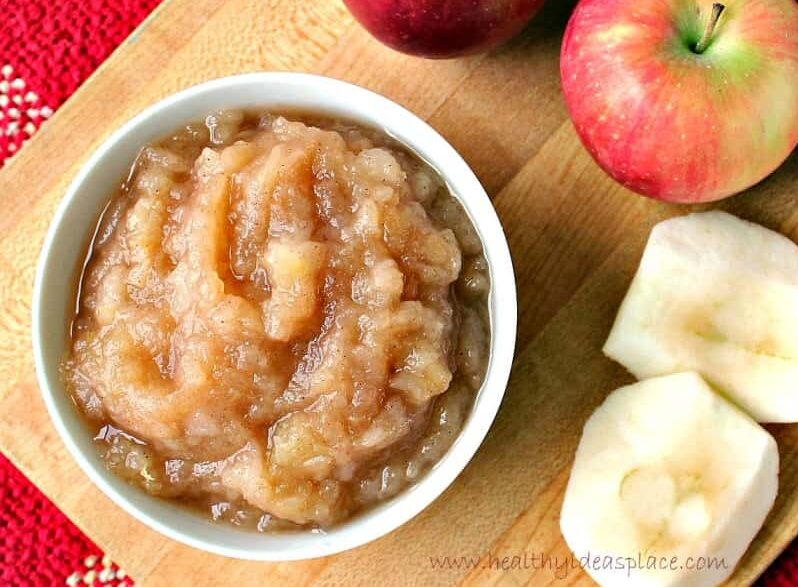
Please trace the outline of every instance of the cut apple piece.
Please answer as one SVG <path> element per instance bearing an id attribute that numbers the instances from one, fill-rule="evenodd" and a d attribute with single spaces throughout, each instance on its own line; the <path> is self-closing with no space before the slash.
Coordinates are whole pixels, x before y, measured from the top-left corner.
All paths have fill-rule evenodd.
<path id="1" fill-rule="evenodd" d="M 706 212 L 662 221 L 652 231 L 639 268 L 604 348 L 605 354 L 623 365 L 639 379 L 690 370 L 696 371 L 760 422 L 798 422 L 798 246 L 780 234 L 722 212 Z"/>
<path id="2" fill-rule="evenodd" d="M 273 339 L 283 341 L 290 341 L 302 335 L 311 324 L 319 303 L 319 294 L 323 280 L 326 244 L 310 241 L 290 241 L 272 240 L 266 250 L 264 264 L 267 270 L 271 287 L 271 298 L 264 307 L 264 323 L 267 335 Z"/>
<path id="3" fill-rule="evenodd" d="M 591 576 L 602 586 L 714 587 L 729 577 L 764 521 L 775 500 L 778 482 L 778 450 L 772 435 L 713 390 L 697 373 L 688 372 L 646 380 L 614 391 L 587 421 L 579 444 L 561 512 L 561 530 L 569 546 Z"/>

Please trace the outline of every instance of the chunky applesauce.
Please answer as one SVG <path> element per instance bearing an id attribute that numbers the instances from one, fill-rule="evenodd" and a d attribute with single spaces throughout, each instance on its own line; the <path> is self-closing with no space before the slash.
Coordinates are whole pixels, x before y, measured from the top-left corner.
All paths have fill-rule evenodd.
<path id="1" fill-rule="evenodd" d="M 402 490 L 439 460 L 458 434 L 484 376 L 489 353 L 488 272 L 478 235 L 462 208 L 433 170 L 383 133 L 332 120 L 226 110 L 142 149 L 128 176 L 102 216 L 83 275 L 69 353 L 61 368 L 69 391 L 97 433 L 96 444 L 109 469 L 152 494 L 203 508 L 210 516 L 263 531 L 297 526 L 326 527 Z"/>

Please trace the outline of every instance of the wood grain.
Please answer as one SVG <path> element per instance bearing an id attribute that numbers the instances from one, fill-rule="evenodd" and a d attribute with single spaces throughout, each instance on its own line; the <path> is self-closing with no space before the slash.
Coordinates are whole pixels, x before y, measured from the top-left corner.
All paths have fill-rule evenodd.
<path id="1" fill-rule="evenodd" d="M 558 515 L 569 466 L 584 421 L 610 390 L 631 380 L 623 370 L 602 356 L 600 349 L 654 222 L 689 210 L 635 197 L 606 177 L 583 150 L 570 125 L 559 88 L 558 58 L 561 36 L 573 1 L 553 2 L 518 39 L 496 53 L 452 61 L 427 61 L 407 57 L 382 47 L 355 25 L 339 1 L 166 0 L 155 12 L 0 173 L 4 213 L 0 217 L 0 330 L 0 447 L 51 499 L 143 585 L 423 585 L 591 585 L 582 571 L 545 566 L 503 570 L 492 564 L 503 557 L 545 555 L 550 564 L 569 555 L 558 530 Z M 47 225 L 64 189 L 89 154 L 108 134 L 142 108 L 175 91 L 212 77 L 257 70 L 311 71 L 347 80 L 383 93 L 428 120 L 464 155 L 485 184 L 503 221 L 515 261 L 520 302 L 518 347 L 513 374 L 500 415 L 478 454 L 453 486 L 424 513 L 387 537 L 357 550 L 315 561 L 277 564 L 239 562 L 203 553 L 163 538 L 126 515 L 95 489 L 70 458 L 49 421 L 36 386 L 30 347 L 30 301 L 35 263 Z M 798 430 L 793 426 L 771 427 L 779 442 L 782 461 L 781 492 L 774 511 L 730 584 L 749 585 L 798 532 Z M 794 157 L 767 182 L 718 206 L 798 238 L 798 212 L 793 197 L 798 181 L 798 157 Z M 430 557 L 469 557 L 476 565 L 434 569 Z"/>

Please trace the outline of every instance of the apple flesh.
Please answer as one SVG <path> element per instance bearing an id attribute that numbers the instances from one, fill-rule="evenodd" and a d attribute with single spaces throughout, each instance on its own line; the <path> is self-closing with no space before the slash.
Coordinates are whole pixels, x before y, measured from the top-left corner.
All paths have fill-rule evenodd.
<path id="1" fill-rule="evenodd" d="M 798 145 L 798 3 L 794 0 L 726 0 L 721 6 L 709 0 L 581 0 L 566 29 L 561 58 L 562 83 L 567 106 L 576 129 L 587 149 L 606 172 L 629 189 L 650 197 L 673 202 L 703 202 L 717 200 L 744 190 L 770 175 Z"/>
<path id="2" fill-rule="evenodd" d="M 372 35 L 385 44 L 401 52 L 429 58 L 446 58 L 484 51 L 503 43 L 520 32 L 542 5 L 545 0 L 344 0 L 353 15 Z"/>

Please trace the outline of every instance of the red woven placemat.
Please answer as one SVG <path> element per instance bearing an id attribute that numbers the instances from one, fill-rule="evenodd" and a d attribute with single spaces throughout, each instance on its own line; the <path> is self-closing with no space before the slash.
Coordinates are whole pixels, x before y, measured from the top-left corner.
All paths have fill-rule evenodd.
<path id="1" fill-rule="evenodd" d="M 158 4 L 159 0 L 0 0 L 0 167 L 22 147 L 24 143 Z M 0 586 L 109 585 L 132 585 L 132 580 L 114 564 L 0 453 Z M 776 562 L 759 582 L 763 587 L 798 587 L 798 542 L 795 542 Z"/>
<path id="2" fill-rule="evenodd" d="M 157 5 L 159 0 L 0 0 L 0 167 L 22 147 L 24 143 Z M 0 587 L 27 586 L 48 587 L 67 584 L 94 585 L 132 585 L 132 581 L 113 563 L 4 457 L 0 454 Z"/>

